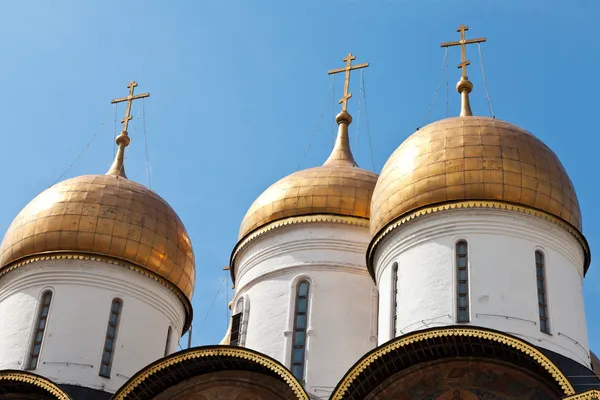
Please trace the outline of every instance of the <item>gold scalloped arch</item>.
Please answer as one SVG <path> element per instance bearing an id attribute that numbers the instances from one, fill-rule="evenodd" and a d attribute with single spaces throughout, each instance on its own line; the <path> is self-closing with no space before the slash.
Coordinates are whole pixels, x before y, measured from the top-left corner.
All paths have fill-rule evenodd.
<path id="1" fill-rule="evenodd" d="M 566 397 L 563 399 L 568 400 L 587 400 L 600 399 L 600 390 L 592 389 L 587 391 L 573 396 Z"/>
<path id="2" fill-rule="evenodd" d="M 128 382 L 115 393 L 111 400 L 125 400 L 132 391 L 143 382 L 159 371 L 187 360 L 208 357 L 222 356 L 238 358 L 252 361 L 269 369 L 282 378 L 285 383 L 293 390 L 299 400 L 309 400 L 308 396 L 300 383 L 292 374 L 289 370 L 274 360 L 261 354 L 241 348 L 220 347 L 216 346 L 209 348 L 201 348 L 173 355 L 154 365 L 148 367 Z"/>
<path id="3" fill-rule="evenodd" d="M 8 371 L 0 371 L 0 381 L 13 381 L 26 383 L 43 389 L 55 397 L 59 400 L 71 400 L 69 396 L 55 384 L 51 381 L 43 377 L 30 373 L 10 370 Z"/>
<path id="4" fill-rule="evenodd" d="M 350 386 L 369 365 L 379 358 L 384 355 L 413 343 L 423 341 L 434 338 L 458 336 L 469 336 L 488 340 L 500 343 L 518 350 L 530 357 L 550 373 L 557 383 L 562 389 L 566 395 L 573 395 L 575 390 L 565 376 L 556 365 L 537 349 L 525 342 L 517 339 L 497 332 L 493 332 L 481 329 L 469 328 L 448 328 L 431 331 L 413 333 L 385 345 L 379 348 L 357 364 L 344 376 L 339 384 L 330 398 L 332 400 L 342 400 L 345 393 Z"/>

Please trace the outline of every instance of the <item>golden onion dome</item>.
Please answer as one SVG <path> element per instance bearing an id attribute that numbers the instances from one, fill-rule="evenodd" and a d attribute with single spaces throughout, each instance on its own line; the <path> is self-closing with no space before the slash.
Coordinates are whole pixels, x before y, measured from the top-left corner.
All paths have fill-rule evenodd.
<path id="1" fill-rule="evenodd" d="M 10 226 L 0 246 L 0 269 L 32 256 L 65 253 L 78 253 L 111 257 L 141 267 L 162 277 L 180 289 L 189 300 L 192 296 L 195 276 L 193 252 L 190 239 L 181 220 L 167 202 L 154 192 L 140 184 L 117 175 L 85 175 L 63 181 L 45 190 L 35 198 L 19 213 Z"/>
<path id="2" fill-rule="evenodd" d="M 0 270 L 23 264 L 33 259 L 66 255 L 75 257 L 84 256 L 94 259 L 105 259 L 112 263 L 119 263 L 141 272 L 171 287 L 185 304 L 187 317 L 186 326 L 191 322 L 191 298 L 193 293 L 195 277 L 195 260 L 190 238 L 181 220 L 169 204 L 153 191 L 138 183 L 127 179 L 124 169 L 124 150 L 130 141 L 124 129 L 117 138 L 118 150 L 114 161 L 107 175 L 85 175 L 65 180 L 45 190 L 35 198 L 19 213 L 10 226 L 0 246 Z"/>
<path id="3" fill-rule="evenodd" d="M 328 214 L 368 219 L 370 215 L 370 201 L 377 178 L 377 174 L 358 167 L 350 150 L 348 134 L 348 126 L 352 120 L 351 116 L 346 112 L 341 112 L 336 118 L 338 125 L 338 134 L 333 151 L 325 163 L 321 166 L 296 172 L 278 181 L 263 192 L 250 207 L 244 218 L 240 228 L 239 235 L 240 240 L 252 232 L 274 221 L 290 217 L 302 216 L 318 214 Z"/>
<path id="4" fill-rule="evenodd" d="M 581 232 L 581 213 L 574 188 L 564 168 L 556 155 L 541 141 L 529 132 L 507 122 L 485 117 L 462 116 L 437 121 L 417 131 L 402 143 L 384 165 L 372 199 L 371 235 L 375 236 L 389 224 L 412 212 L 429 206 L 464 201 L 490 201 L 503 202 L 542 211 L 567 222 Z"/>

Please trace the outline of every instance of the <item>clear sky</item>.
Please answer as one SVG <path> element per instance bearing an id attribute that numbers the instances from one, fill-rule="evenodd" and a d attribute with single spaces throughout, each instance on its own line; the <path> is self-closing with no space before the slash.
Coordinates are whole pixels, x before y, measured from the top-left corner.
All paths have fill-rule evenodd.
<path id="1" fill-rule="evenodd" d="M 370 62 L 364 73 L 370 132 L 376 170 L 380 170 L 390 153 L 424 121 L 438 82 L 444 54 L 439 43 L 457 40 L 456 28 L 462 23 L 470 26 L 469 37 L 488 37 L 482 48 L 491 102 L 496 116 L 532 131 L 557 153 L 575 185 L 583 213 L 584 231 L 594 254 L 600 254 L 600 221 L 597 154 L 600 143 L 597 118 L 600 86 L 599 72 L 600 2 L 593 0 L 552 1 L 548 0 L 308 0 L 300 1 L 234 0 L 5 1 L 0 8 L 0 114 L 2 185 L 0 229 L 3 233 L 15 216 L 31 199 L 54 182 L 76 158 L 97 130 L 97 138 L 63 178 L 92 173 L 104 174 L 113 160 L 114 109 L 109 100 L 127 95 L 126 84 L 133 79 L 139 82 L 138 92 L 151 92 L 144 105 L 152 187 L 175 208 L 190 233 L 196 254 L 197 278 L 194 300 L 194 346 L 220 342 L 227 325 L 226 292 L 222 267 L 228 264 L 242 218 L 252 202 L 270 184 L 297 169 L 322 164 L 331 149 L 333 111 L 327 70 L 343 66 L 341 59 L 349 52 L 355 53 L 357 63 Z M 355 155 L 361 167 L 372 168 L 363 99 L 359 122 L 360 72 L 352 80 L 353 97 L 349 109 L 356 119 L 350 130 Z M 591 344 L 600 353 L 600 272 L 593 263 L 583 285 Z M 142 116 L 133 120 L 129 130 L 132 140 L 127 156 L 128 177 L 148 185 Z M 476 46 L 470 46 L 470 77 L 476 86 L 471 98 L 476 115 L 489 115 Z M 457 115 L 459 98 L 454 88 L 459 76 L 460 51 L 454 47 L 449 54 L 449 115 Z M 428 122 L 446 117 L 446 85 L 443 81 Z M 338 76 L 334 85 L 336 103 L 342 92 L 342 76 Z M 142 109 L 140 101 L 132 110 L 136 118 Z M 315 132 L 307 157 L 302 158 Z"/>

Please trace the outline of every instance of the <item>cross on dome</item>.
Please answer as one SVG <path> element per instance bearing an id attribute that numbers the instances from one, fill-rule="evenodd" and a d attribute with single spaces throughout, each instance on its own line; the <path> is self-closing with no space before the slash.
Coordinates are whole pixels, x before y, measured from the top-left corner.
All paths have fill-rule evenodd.
<path id="1" fill-rule="evenodd" d="M 347 112 L 347 104 L 348 100 L 353 96 L 349 93 L 350 73 L 352 70 L 365 68 L 370 65 L 367 63 L 352 66 L 351 63 L 356 57 L 350 53 L 342 60 L 346 63 L 346 67 L 328 71 L 329 75 L 345 72 L 344 95 L 339 101 L 339 104 L 342 104 L 342 112 Z"/>
<path id="2" fill-rule="evenodd" d="M 467 72 L 467 67 L 471 62 L 467 60 L 466 53 L 466 46 L 469 44 L 481 43 L 486 41 L 486 38 L 466 39 L 465 36 L 465 32 L 470 28 L 462 23 L 457 30 L 461 35 L 459 41 L 442 43 L 440 47 L 446 47 L 461 46 L 461 63 L 458 64 L 458 68 L 461 68 L 462 72 L 461 80 L 457 83 L 457 90 L 461 95 L 461 116 L 472 116 L 468 94 L 472 91 L 473 85 L 468 79 L 466 72 Z"/>
<path id="3" fill-rule="evenodd" d="M 119 136 L 117 136 L 116 141 L 118 148 L 114 161 L 106 175 L 111 175 L 120 176 L 127 179 L 124 168 L 124 155 L 125 147 L 129 146 L 130 140 L 127 130 L 128 128 L 128 122 L 132 119 L 131 112 L 131 105 L 134 100 L 149 97 L 150 93 L 145 93 L 137 95 L 134 95 L 134 90 L 138 85 L 138 83 L 132 80 L 127 86 L 129 89 L 129 94 L 125 97 L 112 100 L 110 104 L 116 104 L 122 102 L 127 102 L 127 105 L 124 118 L 121 121 L 123 128 Z"/>
<path id="4" fill-rule="evenodd" d="M 132 101 L 143 98 L 149 97 L 150 95 L 149 93 L 145 93 L 137 95 L 134 95 L 134 89 L 138 86 L 138 82 L 132 81 L 126 86 L 129 88 L 129 93 L 127 97 L 120 98 L 112 100 L 110 104 L 115 104 L 127 101 L 127 104 L 125 116 L 120 122 L 124 124 L 123 127 L 123 131 L 127 135 L 128 123 L 132 118 L 130 114 Z"/>

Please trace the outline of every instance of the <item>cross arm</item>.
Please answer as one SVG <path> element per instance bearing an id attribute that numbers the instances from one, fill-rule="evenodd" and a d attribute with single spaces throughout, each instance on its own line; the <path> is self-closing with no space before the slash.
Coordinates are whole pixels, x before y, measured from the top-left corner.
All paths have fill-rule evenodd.
<path id="1" fill-rule="evenodd" d="M 352 66 L 349 68 L 341 68 L 333 70 L 328 71 L 328 75 L 344 72 L 348 70 L 353 70 L 367 67 L 370 65 L 367 63 L 362 63 L 364 64 L 360 64 Z"/>
<path id="2" fill-rule="evenodd" d="M 450 42 L 446 42 L 441 44 L 441 47 L 449 47 L 456 46 L 464 44 L 470 44 L 486 42 L 486 38 L 479 38 L 477 39 L 472 39 L 461 41 Z"/>
<path id="3" fill-rule="evenodd" d="M 132 100 L 149 97 L 151 95 L 148 93 L 143 93 L 145 94 L 141 94 L 130 97 L 129 96 L 127 97 L 115 99 L 111 101 L 111 104 L 119 103 L 122 102 Z"/>

